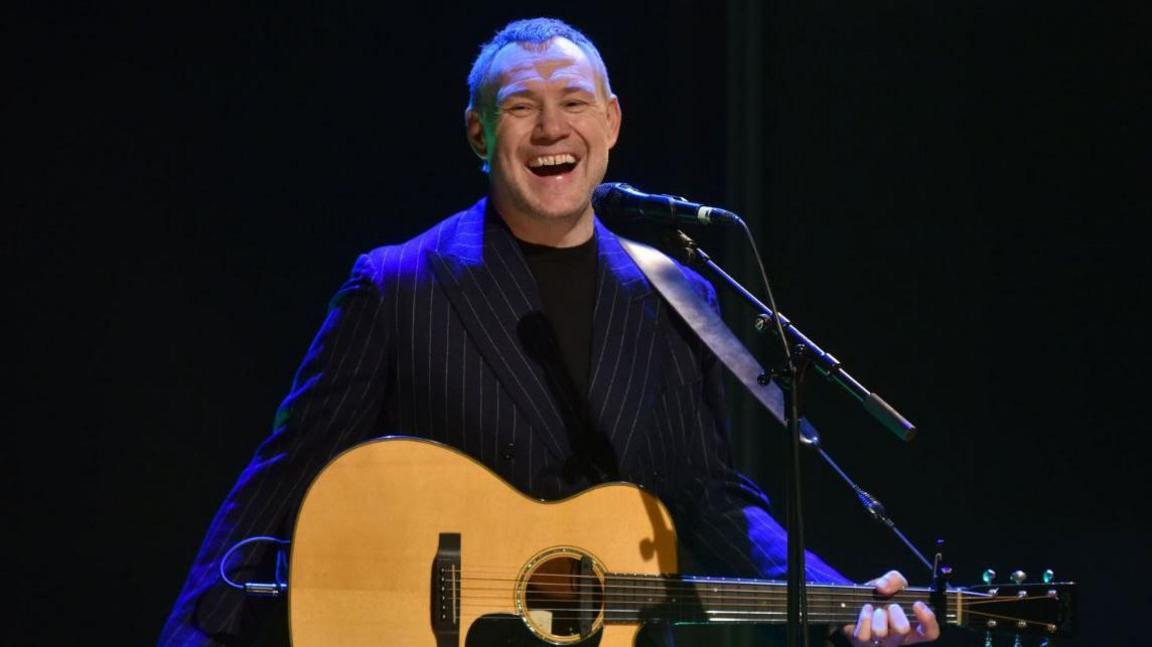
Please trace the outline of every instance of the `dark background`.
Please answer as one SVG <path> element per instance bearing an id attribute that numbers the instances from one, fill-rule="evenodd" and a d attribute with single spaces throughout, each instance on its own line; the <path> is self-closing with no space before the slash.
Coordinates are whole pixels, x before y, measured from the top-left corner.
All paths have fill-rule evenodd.
<path id="1" fill-rule="evenodd" d="M 974 583 L 985 567 L 1037 575 L 1047 567 L 1081 587 L 1081 645 L 1144 643 L 1149 595 L 1138 577 L 1147 558 L 1144 353 L 1147 259 L 1140 221 L 1149 216 L 1150 11 L 1144 3 L 1052 2 L 602 2 L 514 7 L 425 2 L 402 8 L 371 3 L 290 1 L 276 3 L 78 4 L 6 11 L 2 37 L 12 75 L 4 90 L 6 259 L 11 343 L 4 471 L 15 495 L 5 534 L 16 543 L 0 570 L 19 602 L 8 630 L 17 644 L 152 643 L 213 513 L 263 435 L 330 298 L 360 251 L 411 236 L 478 198 L 486 184 L 463 138 L 464 78 L 479 44 L 508 19 L 541 13 L 569 19 L 599 43 L 626 117 L 608 178 L 729 207 L 743 214 L 757 234 L 783 312 L 922 429 L 917 441 L 903 445 L 816 377 L 808 383 L 807 410 L 840 463 L 883 500 L 912 540 L 926 551 L 942 536 L 959 584 Z M 848 492 L 809 456 L 806 463 L 808 543 L 848 575 L 863 581 L 895 565 L 921 585 L 926 575 L 903 547 L 855 507 Z M 780 433 L 733 393 L 734 441 L 741 462 L 777 501 L 782 493 Z M 709 250 L 749 284 L 748 253 L 735 236 L 703 232 Z M 726 299 L 729 322 L 744 335 L 750 314 Z M 689 628 L 686 641 L 714 641 L 719 634 Z M 980 636 L 964 634 L 946 644 L 982 644 Z M 756 639 L 754 632 L 732 632 L 732 641 Z"/>

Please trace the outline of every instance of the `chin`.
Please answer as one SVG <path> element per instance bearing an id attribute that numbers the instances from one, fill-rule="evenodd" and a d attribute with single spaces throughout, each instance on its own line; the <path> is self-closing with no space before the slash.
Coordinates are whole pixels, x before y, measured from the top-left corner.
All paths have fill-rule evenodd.
<path id="1" fill-rule="evenodd" d="M 559 202 L 539 203 L 533 205 L 533 212 L 539 217 L 549 220 L 562 220 L 577 219 L 584 214 L 587 209 L 589 204 L 588 200 L 579 201 L 571 200 L 558 203 Z"/>
<path id="2" fill-rule="evenodd" d="M 525 217 L 542 221 L 578 220 L 583 216 L 591 213 L 590 205 L 592 190 L 587 183 L 587 178 L 571 177 L 567 179 L 566 186 L 551 185 L 541 182 L 534 177 L 516 178 L 511 181 L 499 181 L 493 182 L 498 186 L 502 185 L 505 190 L 501 191 L 508 206 L 520 212 Z"/>
<path id="3" fill-rule="evenodd" d="M 552 220 L 574 218 L 579 216 L 588 209 L 590 203 L 591 191 L 586 194 L 569 190 L 562 193 L 550 194 L 546 192 L 542 194 L 526 191 L 520 194 L 520 203 L 528 208 L 531 214 L 537 217 Z"/>

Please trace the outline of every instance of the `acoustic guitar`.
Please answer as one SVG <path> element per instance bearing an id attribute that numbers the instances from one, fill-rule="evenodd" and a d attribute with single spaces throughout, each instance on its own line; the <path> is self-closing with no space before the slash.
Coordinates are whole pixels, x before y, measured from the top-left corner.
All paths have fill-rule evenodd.
<path id="1" fill-rule="evenodd" d="M 472 458 L 435 442 L 394 436 L 372 441 L 344 452 L 324 468 L 305 495 L 294 529 L 288 587 L 290 633 L 294 647 L 354 646 L 458 647 L 479 618 L 494 614 L 515 615 L 542 644 L 569 645 L 596 638 L 602 647 L 630 646 L 645 622 L 700 623 L 783 623 L 787 613 L 786 585 L 776 581 L 678 576 L 676 534 L 669 512 L 659 500 L 634 484 L 603 484 L 564 500 L 543 502 L 524 495 Z M 916 600 L 931 601 L 942 624 L 1049 637 L 1073 630 L 1073 585 L 1066 582 L 948 590 L 933 597 L 933 590 L 910 588 L 890 600 L 907 606 Z M 809 622 L 834 625 L 854 623 L 862 603 L 884 602 L 867 586 L 807 585 Z"/>

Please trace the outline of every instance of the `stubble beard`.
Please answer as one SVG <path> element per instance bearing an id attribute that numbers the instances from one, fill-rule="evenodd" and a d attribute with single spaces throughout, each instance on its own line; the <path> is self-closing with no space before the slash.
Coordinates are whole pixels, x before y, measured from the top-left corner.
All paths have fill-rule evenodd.
<path id="1" fill-rule="evenodd" d="M 497 201 L 497 208 L 503 203 L 509 213 L 501 213 L 506 218 L 511 217 L 521 219 L 538 226 L 561 226 L 576 227 L 584 217 L 591 217 L 591 192 L 570 210 L 552 211 L 545 208 L 525 190 L 513 184 L 504 182 L 505 191 L 496 191 L 497 183 L 493 182 L 493 196 Z"/>

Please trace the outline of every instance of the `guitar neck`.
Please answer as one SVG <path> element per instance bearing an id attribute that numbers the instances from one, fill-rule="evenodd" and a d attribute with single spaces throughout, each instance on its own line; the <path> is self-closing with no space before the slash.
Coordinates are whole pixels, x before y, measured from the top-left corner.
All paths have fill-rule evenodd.
<path id="1" fill-rule="evenodd" d="M 787 621 L 787 585 L 778 581 L 655 575 L 608 574 L 605 588 L 606 622 L 633 623 L 640 621 L 663 620 L 679 623 L 713 623 L 782 624 Z M 879 596 L 870 586 L 808 584 L 806 588 L 808 618 L 810 623 L 835 625 L 855 623 L 862 604 L 899 604 L 908 610 L 916 600 L 928 602 L 932 591 L 926 588 L 910 588 L 892 597 Z M 961 591 L 948 593 L 954 595 L 956 604 L 949 603 L 946 622 L 957 624 L 957 613 L 962 605 Z"/>

